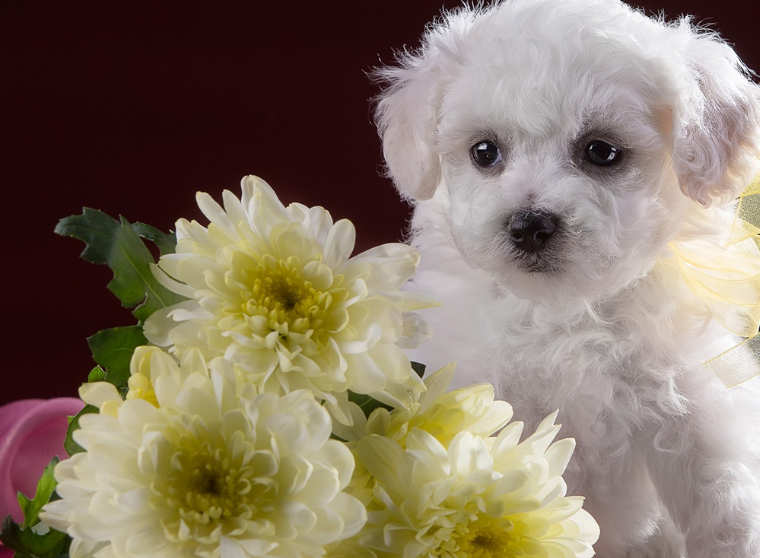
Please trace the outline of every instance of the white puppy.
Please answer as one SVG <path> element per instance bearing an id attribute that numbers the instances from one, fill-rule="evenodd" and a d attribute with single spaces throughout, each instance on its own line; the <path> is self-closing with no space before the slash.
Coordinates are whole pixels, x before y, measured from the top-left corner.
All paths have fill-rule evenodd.
<path id="1" fill-rule="evenodd" d="M 425 290 L 444 304 L 427 313 L 435 337 L 411 355 L 434 369 L 449 361 L 458 361 L 458 385 L 488 380 L 529 427 L 557 408 L 564 433 L 579 443 L 566 477 L 571 493 L 581 494 L 602 528 L 597 553 L 602 557 L 760 558 L 760 498 L 757 441 L 760 396 L 750 383 L 729 391 L 702 363 L 725 348 L 727 332 L 716 322 L 712 307 L 692 292 L 679 266 L 674 246 L 724 244 L 733 218 L 734 199 L 755 174 L 760 149 L 760 94 L 733 51 L 714 34 L 694 28 L 686 19 L 667 25 L 614 0 L 511 0 L 483 9 L 462 8 L 428 27 L 420 51 L 402 54 L 399 65 L 379 71 L 389 85 L 379 99 L 377 117 L 389 172 L 401 193 L 415 205 L 411 239 L 423 257 L 412 289 Z"/>

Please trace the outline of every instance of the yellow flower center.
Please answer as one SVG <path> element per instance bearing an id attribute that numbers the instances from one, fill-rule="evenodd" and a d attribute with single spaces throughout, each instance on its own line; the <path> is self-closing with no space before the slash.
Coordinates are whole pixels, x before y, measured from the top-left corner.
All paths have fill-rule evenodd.
<path id="1" fill-rule="evenodd" d="M 214 440 L 215 434 L 186 434 L 180 435 L 170 459 L 170 471 L 162 478 L 158 478 L 151 484 L 154 496 L 150 505 L 166 509 L 166 514 L 163 522 L 164 532 L 168 539 L 175 543 L 198 542 L 209 544 L 218 542 L 220 536 L 236 525 L 241 518 L 247 520 L 255 516 L 262 524 L 266 524 L 275 500 L 274 488 L 256 477 L 253 467 L 243 462 L 242 457 L 247 451 L 229 451 L 221 440 Z"/>
<path id="2" fill-rule="evenodd" d="M 331 310 L 335 309 L 336 294 L 339 299 L 345 299 L 345 289 L 334 289 L 343 281 L 341 276 L 329 278 L 330 290 L 318 290 L 302 273 L 302 265 L 298 258 L 292 256 L 284 260 L 265 255 L 254 269 L 249 268 L 243 271 L 243 283 L 249 287 L 241 293 L 240 308 L 244 316 L 251 318 L 265 317 L 267 331 L 256 331 L 255 325 L 251 326 L 258 335 L 265 335 L 269 331 L 276 331 L 282 336 L 287 336 L 292 333 L 306 334 L 319 344 L 326 339 L 326 327 L 331 320 Z M 255 323 L 248 319 L 249 325 Z"/>
<path id="3" fill-rule="evenodd" d="M 191 470 L 186 472 L 187 477 L 179 481 L 178 485 L 184 485 L 184 502 L 180 502 L 179 513 L 181 517 L 187 521 L 197 521 L 203 524 L 207 523 L 209 519 L 216 519 L 231 516 L 238 503 L 246 499 L 235 489 L 240 476 L 240 471 L 227 469 L 230 460 L 225 457 L 214 459 L 207 455 L 199 456 L 190 456 Z"/>
<path id="4" fill-rule="evenodd" d="M 324 305 L 320 306 L 319 302 L 324 301 L 326 293 L 318 292 L 310 282 L 304 279 L 298 267 L 298 260 L 292 257 L 285 260 L 277 260 L 266 258 L 257 267 L 252 277 L 250 295 L 243 303 L 243 312 L 250 316 L 267 316 L 270 329 L 280 331 L 285 323 L 290 331 L 301 331 L 318 326 L 320 310 L 324 310 Z"/>
<path id="5" fill-rule="evenodd" d="M 289 257 L 288 261 L 278 260 L 274 269 L 269 269 L 264 265 L 260 265 L 257 270 L 257 276 L 254 280 L 251 299 L 249 303 L 255 301 L 271 310 L 276 310 L 285 319 L 291 321 L 295 319 L 308 317 L 311 309 L 315 306 L 315 301 L 322 293 L 313 288 L 312 284 L 303 278 L 297 267 L 298 262 Z"/>
<path id="6" fill-rule="evenodd" d="M 299 303 L 303 301 L 306 293 L 311 294 L 315 294 L 316 292 L 307 281 L 300 285 L 294 285 L 292 281 L 279 279 L 281 280 L 270 280 L 269 288 L 271 296 L 275 303 L 281 305 L 286 312 L 293 311 Z"/>
<path id="7" fill-rule="evenodd" d="M 519 527 L 507 518 L 493 518 L 482 514 L 475 520 L 455 528 L 449 540 L 443 542 L 433 555 L 442 558 L 510 558 L 536 556 L 543 556 L 543 549 L 532 539 L 521 536 Z"/>

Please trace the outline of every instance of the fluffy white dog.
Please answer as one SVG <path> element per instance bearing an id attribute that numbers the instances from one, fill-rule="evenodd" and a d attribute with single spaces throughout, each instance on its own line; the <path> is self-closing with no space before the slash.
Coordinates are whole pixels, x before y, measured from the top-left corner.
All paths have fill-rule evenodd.
<path id="1" fill-rule="evenodd" d="M 602 527 L 597 553 L 602 557 L 760 558 L 760 497 L 757 441 L 760 395 L 749 383 L 729 391 L 702 363 L 736 341 L 716 321 L 715 307 L 692 292 L 677 260 L 677 246 L 719 246 L 727 240 L 737 195 L 755 175 L 760 148 L 760 92 L 731 48 L 712 33 L 694 28 L 686 19 L 670 24 L 650 18 L 615 0 L 511 0 L 486 8 L 462 9 L 429 26 L 419 51 L 401 55 L 399 65 L 379 71 L 389 84 L 379 100 L 377 116 L 389 172 L 401 193 L 415 204 L 411 241 L 422 253 L 421 267 L 411 288 L 435 295 L 444 305 L 427 313 L 435 337 L 411 355 L 434 369 L 449 361 L 458 361 L 458 385 L 488 380 L 529 427 L 557 408 L 564 432 L 579 443 L 566 477 L 570 492 L 586 496 L 586 506 Z"/>

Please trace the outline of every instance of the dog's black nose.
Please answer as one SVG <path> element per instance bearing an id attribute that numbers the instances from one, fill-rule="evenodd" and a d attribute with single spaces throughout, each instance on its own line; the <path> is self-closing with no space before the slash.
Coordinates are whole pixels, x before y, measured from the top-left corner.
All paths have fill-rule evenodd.
<path id="1" fill-rule="evenodd" d="M 537 252 L 545 248 L 557 227 L 558 220 L 556 216 L 549 214 L 530 211 L 526 212 L 515 213 L 508 222 L 508 232 L 515 248 L 525 252 L 532 253 Z"/>

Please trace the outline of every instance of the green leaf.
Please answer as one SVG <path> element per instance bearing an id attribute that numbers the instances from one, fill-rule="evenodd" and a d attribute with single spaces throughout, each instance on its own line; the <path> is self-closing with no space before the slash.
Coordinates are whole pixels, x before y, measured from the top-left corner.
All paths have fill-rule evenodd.
<path id="1" fill-rule="evenodd" d="M 15 558 L 59 558 L 67 556 L 71 541 L 67 534 L 49 528 L 42 523 L 32 528 L 22 528 L 13 521 L 10 515 L 3 520 L 0 536 L 3 545 L 15 551 Z"/>
<path id="2" fill-rule="evenodd" d="M 88 382 L 106 381 L 112 384 L 123 393 L 127 391 L 127 385 L 130 374 L 130 363 L 132 355 L 136 347 L 147 344 L 147 340 L 144 335 L 141 325 L 113 328 L 101 331 L 87 339 L 94 358 L 99 366 L 94 367 L 88 377 Z M 79 418 L 84 414 L 100 412 L 95 406 L 87 405 L 74 417 L 70 417 L 64 447 L 69 455 L 85 451 L 73 439 L 73 434 L 79 427 Z"/>
<path id="3" fill-rule="evenodd" d="M 411 361 L 411 366 L 413 370 L 417 373 L 420 378 L 423 378 L 426 369 L 426 365 L 417 362 Z"/>
<path id="4" fill-rule="evenodd" d="M 356 403 L 362 410 L 365 416 L 368 417 L 376 408 L 384 408 L 391 411 L 393 408 L 365 394 L 358 394 L 348 390 L 348 397 L 349 401 Z"/>
<path id="5" fill-rule="evenodd" d="M 56 456 L 45 469 L 38 483 L 35 496 L 31 499 L 19 492 L 18 500 L 24 515 L 24 521 L 20 526 L 14 522 L 10 515 L 3 520 L 0 532 L 0 539 L 5 546 L 15 551 L 15 558 L 56 558 L 67 555 L 71 540 L 66 533 L 62 533 L 52 529 L 44 524 L 40 523 L 39 514 L 43 506 L 53 498 L 57 483 L 54 476 L 54 470 L 59 461 Z"/>
<path id="6" fill-rule="evenodd" d="M 113 384 L 120 389 L 126 386 L 130 373 L 130 361 L 135 348 L 148 343 L 141 326 L 130 326 L 126 327 L 119 327 L 103 330 L 88 338 L 87 341 L 95 361 L 105 369 L 105 380 Z"/>
<path id="7" fill-rule="evenodd" d="M 99 366 L 95 366 L 89 373 L 87 382 L 89 383 L 101 381 L 104 381 L 106 376 L 105 370 Z"/>
<path id="8" fill-rule="evenodd" d="M 151 241 L 159 248 L 161 255 L 171 254 L 175 252 L 177 241 L 175 232 L 165 233 L 156 228 L 146 224 L 138 222 L 132 224 L 133 228 L 138 235 Z"/>
<path id="9" fill-rule="evenodd" d="M 64 441 L 64 448 L 69 456 L 79 452 L 86 451 L 73 440 L 73 432 L 79 429 L 79 420 L 82 415 L 93 413 L 97 413 L 100 411 L 97 407 L 90 405 L 86 405 L 75 417 L 69 417 L 69 424 L 67 430 L 66 437 Z"/>
<path id="10" fill-rule="evenodd" d="M 45 468 L 41 477 L 38 482 L 36 492 L 32 500 L 19 491 L 17 496 L 20 507 L 24 514 L 24 521 L 22 525 L 23 529 L 36 525 L 39 521 L 39 513 L 42 508 L 50 499 L 57 485 L 54 475 L 55 466 L 59 463 L 59 458 L 55 456 Z"/>
<path id="11" fill-rule="evenodd" d="M 132 313 L 142 322 L 156 310 L 181 302 L 184 298 L 163 287 L 155 278 L 151 272 L 150 265 L 155 262 L 150 252 L 131 224 L 122 217 L 117 221 L 101 211 L 85 208 L 82 214 L 61 219 L 55 229 L 56 234 L 72 237 L 85 242 L 86 246 L 81 254 L 82 258 L 93 263 L 108 265 L 114 273 L 114 277 L 107 287 L 118 298 L 125 307 L 137 307 Z M 160 241 L 165 246 L 168 242 Z M 145 225 L 141 229 L 146 232 Z"/>

